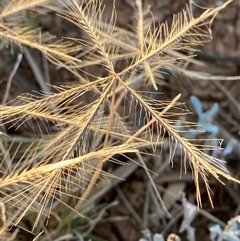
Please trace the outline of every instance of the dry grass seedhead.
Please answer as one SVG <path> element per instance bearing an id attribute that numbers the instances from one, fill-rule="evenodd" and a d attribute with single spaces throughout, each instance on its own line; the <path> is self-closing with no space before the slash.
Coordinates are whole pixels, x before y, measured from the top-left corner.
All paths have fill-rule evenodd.
<path id="1" fill-rule="evenodd" d="M 210 25 L 217 13 L 232 1 L 226 1 L 222 6 L 211 9 L 205 9 L 199 17 L 193 17 L 191 4 L 186 6 L 186 10 L 174 15 L 171 26 L 166 23 L 156 26 L 154 19 L 149 13 L 148 7 L 143 5 L 141 0 L 136 0 L 134 22 L 132 32 L 124 30 L 124 37 L 121 29 L 115 26 L 116 18 L 116 11 L 114 7 L 111 17 L 105 21 L 102 17 L 105 10 L 101 0 L 77 1 L 64 1 L 64 7 L 54 6 L 52 1 L 36 0 L 27 1 L 17 0 L 6 3 L 1 10 L 0 30 L 1 42 L 7 46 L 11 43 L 20 47 L 27 46 L 38 50 L 58 67 L 67 69 L 79 80 L 78 84 L 62 86 L 52 86 L 54 93 L 45 93 L 38 97 L 27 95 L 20 96 L 9 104 L 0 106 L 1 124 L 17 128 L 27 125 L 37 133 L 38 142 L 22 149 L 20 144 L 14 153 L 13 145 L 6 139 L 4 146 L 8 152 L 1 150 L 0 163 L 1 203 L 6 209 L 5 229 L 12 224 L 18 224 L 23 217 L 32 211 L 37 212 L 33 229 L 38 225 L 41 215 L 49 215 L 51 207 L 56 201 L 62 201 L 66 195 L 76 199 L 87 198 L 98 179 L 107 174 L 102 171 L 103 163 L 115 160 L 114 155 L 141 154 L 151 146 L 153 151 L 161 145 L 165 136 L 169 138 L 170 156 L 171 163 L 177 147 L 182 151 L 182 165 L 186 173 L 188 163 L 191 167 L 196 188 L 196 200 L 201 207 L 200 179 L 204 181 L 211 202 L 211 193 L 208 179 L 210 175 L 223 183 L 221 177 L 240 183 L 240 181 L 230 176 L 222 161 L 204 153 L 201 146 L 195 146 L 191 140 L 184 139 L 176 127 L 178 116 L 189 113 L 179 101 L 180 95 L 170 102 L 150 98 L 149 85 L 157 89 L 161 80 L 162 69 L 176 70 L 190 59 L 184 54 L 179 55 L 177 51 L 194 51 L 197 46 L 202 45 L 207 38 L 211 38 Z M 26 10 L 30 10 L 34 7 L 35 12 L 40 7 L 54 9 L 61 17 L 75 25 L 83 31 L 86 39 L 65 39 L 54 41 L 51 35 L 14 22 L 12 16 Z M 107 74 L 102 77 L 97 73 L 87 72 L 87 67 L 99 65 Z M 26 15 L 22 14 L 18 17 L 23 19 Z M 157 139 L 152 138 L 157 131 Z M 21 158 L 17 157 L 21 148 Z M 194 124 L 186 122 L 187 127 Z M 84 97 L 90 96 L 90 100 Z"/>

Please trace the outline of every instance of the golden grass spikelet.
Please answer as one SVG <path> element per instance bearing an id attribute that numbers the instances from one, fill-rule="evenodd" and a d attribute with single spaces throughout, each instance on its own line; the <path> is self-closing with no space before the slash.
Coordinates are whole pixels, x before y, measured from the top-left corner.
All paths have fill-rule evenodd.
<path id="1" fill-rule="evenodd" d="M 48 217 L 54 202 L 64 202 L 62 197 L 68 196 L 74 199 L 87 199 L 98 180 L 105 176 L 113 176 L 102 170 L 105 162 L 112 161 L 122 164 L 120 160 L 116 160 L 115 155 L 124 155 L 130 153 L 140 159 L 144 154 L 149 155 L 151 145 L 153 154 L 162 144 L 166 136 L 169 141 L 170 163 L 172 162 L 177 146 L 181 149 L 183 170 L 187 173 L 187 164 L 191 167 L 196 188 L 196 201 L 201 207 L 200 180 L 204 182 L 212 206 L 211 192 L 209 184 L 209 174 L 222 183 L 222 177 L 240 184 L 240 181 L 232 178 L 224 166 L 224 162 L 206 154 L 202 151 L 212 147 L 197 145 L 182 137 L 176 126 L 179 116 L 189 114 L 183 104 L 179 102 L 180 94 L 169 102 L 150 97 L 149 85 L 158 88 L 163 68 L 173 71 L 178 68 L 178 60 L 184 61 L 188 58 L 183 53 L 179 54 L 178 50 L 191 51 L 204 42 L 206 37 L 211 37 L 210 26 L 217 13 L 228 5 L 231 1 L 226 1 L 222 6 L 211 9 L 205 9 L 200 16 L 195 18 L 192 13 L 191 5 L 173 17 L 171 27 L 166 23 L 156 26 L 153 17 L 148 17 L 148 8 L 143 6 L 141 0 L 135 0 L 135 22 L 132 28 L 132 32 L 125 30 L 123 35 L 121 29 L 115 26 L 116 18 L 115 7 L 108 21 L 102 21 L 104 9 L 102 0 L 76 1 L 68 1 L 64 8 L 53 8 L 61 17 L 77 26 L 86 34 L 88 39 L 73 39 L 54 41 L 49 33 L 41 33 L 41 39 L 38 34 L 42 31 L 15 24 L 9 16 L 23 10 L 44 4 L 48 7 L 48 1 L 27 1 L 19 0 L 13 10 L 11 3 L 7 4 L 0 13 L 0 38 L 7 46 L 11 41 L 20 46 L 25 45 L 40 51 L 53 63 L 58 67 L 65 68 L 74 74 L 79 81 L 73 85 L 59 86 L 52 86 L 54 93 L 44 93 L 39 96 L 23 95 L 5 105 L 0 105 L 1 126 L 18 129 L 25 124 L 37 132 L 37 143 L 32 143 L 24 149 L 21 144 L 15 147 L 15 141 L 4 143 L 5 152 L 1 150 L 0 157 L 0 204 L 11 208 L 6 211 L 9 221 L 8 226 L 20 224 L 20 222 L 27 213 L 37 212 L 32 229 L 36 228 L 42 215 Z M 97 66 L 106 73 L 103 78 L 87 69 L 92 66 Z M 184 127 L 192 127 L 197 124 L 182 121 Z M 149 173 L 144 163 L 138 162 Z M 91 81 L 85 78 L 91 76 Z M 75 50 L 79 55 L 74 56 Z"/>
<path id="2" fill-rule="evenodd" d="M 15 0 L 9 1 L 3 0 L 4 7 L 0 14 L 0 18 L 5 18 L 9 16 L 10 15 L 19 14 L 19 12 L 24 10 L 31 9 L 32 9 L 37 6 L 46 4 L 50 2 L 52 0 Z M 6 5 L 4 3 L 5 1 Z"/>
<path id="3" fill-rule="evenodd" d="M 57 195 L 70 195 L 74 192 L 70 185 L 76 185 L 76 182 L 81 183 L 89 180 L 85 180 L 84 175 L 81 176 L 82 172 L 81 169 L 85 166 L 83 170 L 89 174 L 88 169 L 91 167 L 90 160 L 95 160 L 96 162 L 100 162 L 104 159 L 111 159 L 112 156 L 117 154 L 135 152 L 137 151 L 136 147 L 130 144 L 125 144 L 117 146 L 103 148 L 72 159 L 67 159 L 50 164 L 47 164 L 46 160 L 41 162 L 30 169 L 21 170 L 21 172 L 16 171 L 0 178 L 1 188 L 2 189 L 1 194 L 4 194 L 4 190 L 14 185 L 18 186 L 21 184 L 26 184 L 18 191 L 14 192 L 9 195 L 7 192 L 2 200 L 4 204 L 11 204 L 12 207 L 19 207 L 22 209 L 22 213 L 15 222 L 15 226 L 30 209 L 39 213 L 33 228 L 35 228 L 49 201 L 53 198 L 57 198 Z M 33 205 L 36 201 L 40 207 L 37 211 Z M 29 199 L 28 198 L 32 192 L 35 198 Z M 72 179 L 75 183 L 70 183 Z"/>

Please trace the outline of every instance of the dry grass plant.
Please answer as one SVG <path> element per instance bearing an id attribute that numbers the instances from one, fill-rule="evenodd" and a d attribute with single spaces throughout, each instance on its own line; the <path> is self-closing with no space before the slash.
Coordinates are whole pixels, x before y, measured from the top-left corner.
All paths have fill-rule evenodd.
<path id="1" fill-rule="evenodd" d="M 77 1 L 63 1 L 63 5 L 49 0 L 15 0 L 13 1 L 4 1 L 0 13 L 0 30 L 1 42 L 7 47 L 13 48 L 15 44 L 21 49 L 25 46 L 41 51 L 48 60 L 59 68 L 65 68 L 73 74 L 78 82 L 64 86 L 51 86 L 54 93 L 43 93 L 39 96 L 24 95 L 6 104 L 1 105 L 0 113 L 2 126 L 8 124 L 16 128 L 26 125 L 37 133 L 37 141 L 24 146 L 25 151 L 19 156 L 18 152 L 23 144 L 16 144 L 16 139 L 11 142 L 1 133 L 0 177 L 1 219 L 0 236 L 12 225 L 18 225 L 25 216 L 35 212 L 32 230 L 37 227 L 41 218 L 51 216 L 51 207 L 62 201 L 64 195 L 77 200 L 76 207 L 87 199 L 99 178 L 112 177 L 111 173 L 107 173 L 102 170 L 103 165 L 110 161 L 125 165 L 116 156 L 122 155 L 128 159 L 134 155 L 143 156 L 153 152 L 162 145 L 165 137 L 169 139 L 170 162 L 173 162 L 174 153 L 178 144 L 182 152 L 182 168 L 185 173 L 189 164 L 191 168 L 196 189 L 196 201 L 201 208 L 200 180 L 204 181 L 212 206 L 211 193 L 208 178 L 212 176 L 223 183 L 222 177 L 240 183 L 229 174 L 222 161 L 204 153 L 201 146 L 197 146 L 190 140 L 183 138 L 175 127 L 179 116 L 189 114 L 183 104 L 178 102 L 180 95 L 170 102 L 158 100 L 150 97 L 149 85 L 157 89 L 161 82 L 162 70 L 178 71 L 189 61 L 195 61 L 187 53 L 194 53 L 195 49 L 211 38 L 211 24 L 215 16 L 232 1 L 228 0 L 220 6 L 210 9 L 202 9 L 202 14 L 195 18 L 192 13 L 192 1 L 184 10 L 173 16 L 171 27 L 166 23 L 156 24 L 148 8 L 139 0 L 134 1 L 135 16 L 131 32 L 115 26 L 117 14 L 113 4 L 112 17 L 105 21 L 103 17 L 104 7 L 101 0 Z M 51 35 L 16 22 L 21 23 L 30 9 L 40 13 L 51 10 L 55 11 L 63 18 L 80 28 L 87 37 L 83 39 L 64 38 L 55 41 Z M 88 72 L 89 66 L 97 66 L 106 73 L 103 77 L 96 73 Z M 190 127 L 196 124 L 187 122 L 183 126 Z M 146 167 L 140 160 L 139 165 Z M 133 161 L 140 158 L 132 158 Z"/>

